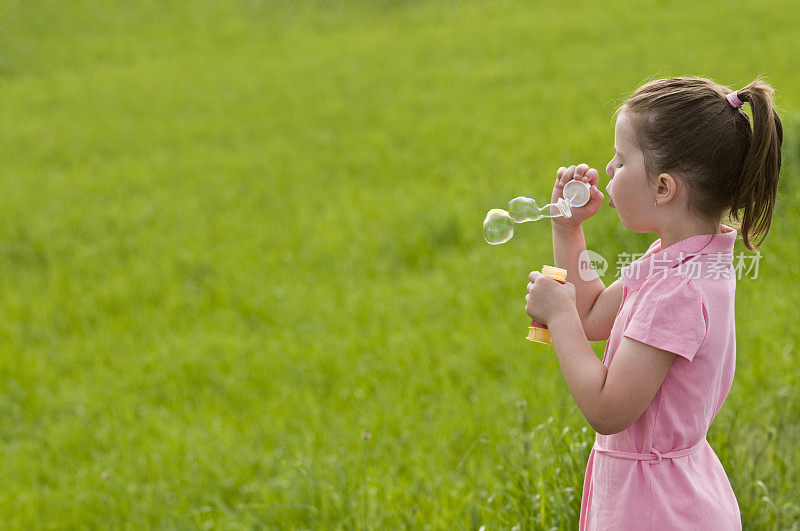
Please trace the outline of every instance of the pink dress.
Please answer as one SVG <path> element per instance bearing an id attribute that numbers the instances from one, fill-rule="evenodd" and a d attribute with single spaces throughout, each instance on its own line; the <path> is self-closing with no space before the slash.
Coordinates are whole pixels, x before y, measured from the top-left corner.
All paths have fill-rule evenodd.
<path id="1" fill-rule="evenodd" d="M 622 269 L 623 297 L 605 351 L 603 362 L 608 368 L 624 336 L 676 354 L 674 362 L 658 391 L 642 415 L 627 430 L 608 436 L 598 434 L 588 462 L 583 491 L 580 520 L 580 530 L 719 530 L 742 529 L 738 504 L 722 465 L 706 439 L 708 429 L 730 390 L 735 368 L 734 296 L 736 277 L 732 262 L 736 231 L 722 224 L 720 234 L 692 236 L 661 251 L 661 240 L 656 241 L 643 256 Z"/>

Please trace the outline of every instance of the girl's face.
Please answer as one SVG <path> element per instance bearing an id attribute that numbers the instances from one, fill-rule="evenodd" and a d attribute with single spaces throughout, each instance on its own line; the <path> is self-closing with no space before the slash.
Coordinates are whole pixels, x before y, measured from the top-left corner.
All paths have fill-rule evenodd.
<path id="1" fill-rule="evenodd" d="M 610 178 L 606 191 L 609 197 L 609 204 L 617 210 L 621 223 L 627 228 L 635 232 L 656 232 L 654 224 L 655 194 L 651 184 L 647 178 L 643 153 L 632 140 L 632 131 L 630 122 L 625 112 L 621 112 L 617 118 L 615 129 L 615 155 L 607 165 L 606 172 Z"/>

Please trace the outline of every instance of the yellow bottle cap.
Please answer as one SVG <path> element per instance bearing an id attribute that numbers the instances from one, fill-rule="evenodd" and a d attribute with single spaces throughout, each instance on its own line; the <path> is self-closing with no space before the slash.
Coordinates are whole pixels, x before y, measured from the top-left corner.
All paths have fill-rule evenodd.
<path id="1" fill-rule="evenodd" d="M 562 282 L 566 281 L 567 274 L 567 270 L 560 268 L 552 266 L 543 266 L 541 272 L 543 274 L 558 281 Z"/>
<path id="2" fill-rule="evenodd" d="M 530 326 L 529 329 L 529 334 L 526 338 L 527 340 L 532 341 L 538 342 L 546 344 L 552 344 L 550 333 L 548 329 Z"/>

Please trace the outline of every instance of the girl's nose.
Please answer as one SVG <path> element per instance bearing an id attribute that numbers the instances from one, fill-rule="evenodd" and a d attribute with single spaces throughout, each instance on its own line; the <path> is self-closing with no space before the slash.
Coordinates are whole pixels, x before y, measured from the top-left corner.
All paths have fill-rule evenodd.
<path id="1" fill-rule="evenodd" d="M 609 178 L 613 178 L 614 171 L 613 160 L 608 163 L 606 168 L 606 172 L 609 177 Z"/>

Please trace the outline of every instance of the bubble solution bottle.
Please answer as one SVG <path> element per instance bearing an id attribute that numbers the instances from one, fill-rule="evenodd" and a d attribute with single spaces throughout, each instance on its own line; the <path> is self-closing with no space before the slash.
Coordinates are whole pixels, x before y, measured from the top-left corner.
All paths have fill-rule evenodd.
<path id="1" fill-rule="evenodd" d="M 528 335 L 525 339 L 532 341 L 548 344 L 552 344 L 550 333 L 546 326 L 534 320 L 532 320 Z M 543 274 L 553 279 L 562 284 L 566 283 L 567 270 L 561 268 L 550 266 L 543 266 L 541 272 Z"/>

